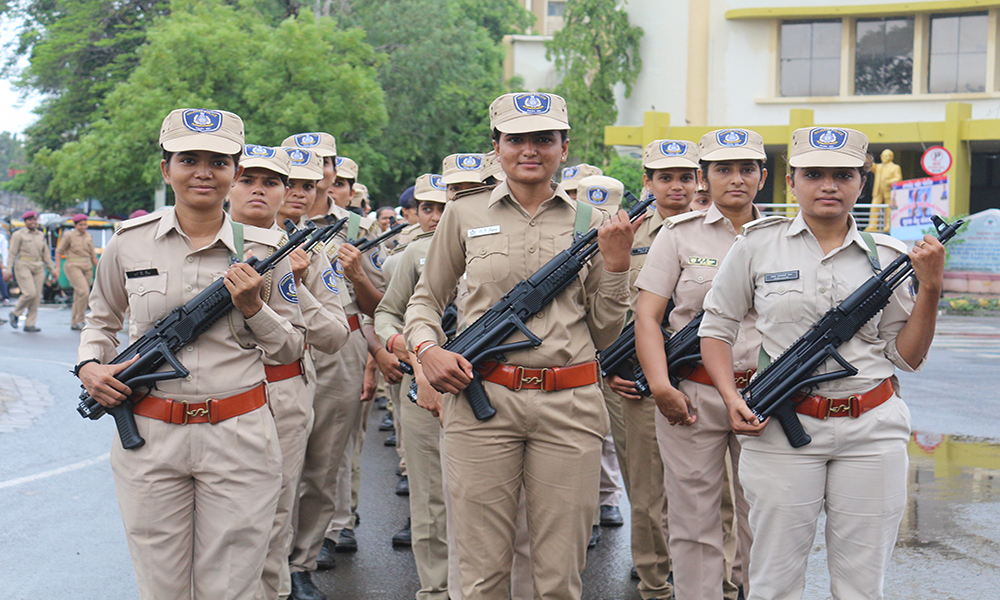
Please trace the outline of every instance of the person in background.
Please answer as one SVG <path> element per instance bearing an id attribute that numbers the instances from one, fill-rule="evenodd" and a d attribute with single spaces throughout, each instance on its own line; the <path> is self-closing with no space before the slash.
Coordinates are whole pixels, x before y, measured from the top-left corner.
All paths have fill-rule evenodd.
<path id="1" fill-rule="evenodd" d="M 10 296 L 7 282 L 11 275 L 11 273 L 8 267 L 9 243 L 5 232 L 0 231 L 0 297 L 2 297 L 2 306 L 10 306 Z M 6 323 L 7 319 L 0 318 L 0 324 Z"/>
<path id="2" fill-rule="evenodd" d="M 89 303 L 90 285 L 98 260 L 93 238 L 87 230 L 88 224 L 86 214 L 75 214 L 72 219 L 74 224 L 73 230 L 65 233 L 60 240 L 57 249 L 57 254 L 65 259 L 64 271 L 73 288 L 73 298 L 71 322 L 71 329 L 78 331 L 83 329 L 85 316 Z"/>
<path id="3" fill-rule="evenodd" d="M 569 197 L 576 200 L 578 184 L 583 178 L 595 175 L 603 175 L 603 171 L 598 167 L 584 163 L 570 167 L 566 167 L 561 170 L 561 184 Z"/>
<path id="4" fill-rule="evenodd" d="M 11 237 L 9 254 L 13 273 L 16 278 L 21 294 L 15 307 L 9 316 L 11 326 L 16 329 L 20 322 L 23 313 L 27 311 L 24 327 L 25 332 L 33 333 L 42 331 L 36 325 L 47 270 L 49 278 L 55 280 L 58 276 L 58 270 L 53 263 L 51 250 L 44 233 L 40 231 L 36 211 L 27 211 L 21 215 L 26 226 L 14 232 Z"/>
<path id="5" fill-rule="evenodd" d="M 392 222 L 396 219 L 396 214 L 392 207 L 384 206 L 376 210 L 376 219 L 383 232 L 387 231 L 392 226 Z"/>

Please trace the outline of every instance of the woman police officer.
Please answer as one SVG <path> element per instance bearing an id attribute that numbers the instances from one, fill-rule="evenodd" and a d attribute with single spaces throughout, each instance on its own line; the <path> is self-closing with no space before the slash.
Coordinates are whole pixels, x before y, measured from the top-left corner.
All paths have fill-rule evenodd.
<path id="1" fill-rule="evenodd" d="M 746 227 L 726 257 L 705 302 L 706 313 L 700 330 L 704 363 L 726 403 L 733 430 L 743 435 L 740 474 L 749 504 L 754 543 L 751 550 L 750 599 L 800 599 L 805 583 L 806 565 L 820 511 L 827 512 L 826 541 L 833 599 L 882 598 L 883 579 L 906 502 L 907 445 L 910 415 L 899 394 L 894 368 L 913 371 L 921 367 L 933 338 L 938 298 L 943 285 L 944 247 L 928 235 L 910 253 L 919 293 L 911 285 L 897 289 L 887 307 L 837 350 L 860 371 L 854 376 L 818 384 L 811 395 L 797 398 L 796 411 L 812 443 L 792 449 L 778 424 L 757 421 L 734 385 L 732 345 L 742 317 L 753 308 L 759 313 L 755 325 L 762 338 L 762 354 L 776 358 L 816 321 L 872 276 L 876 263 L 887 264 L 907 249 L 901 242 L 877 233 L 868 239 L 858 232 L 851 210 L 861 194 L 871 164 L 866 136 L 856 130 L 814 127 L 793 132 L 787 181 L 801 208 L 796 218 L 768 217 Z M 818 406 L 852 406 L 850 411 L 819 411 Z M 841 368 L 828 362 L 821 371 Z"/>

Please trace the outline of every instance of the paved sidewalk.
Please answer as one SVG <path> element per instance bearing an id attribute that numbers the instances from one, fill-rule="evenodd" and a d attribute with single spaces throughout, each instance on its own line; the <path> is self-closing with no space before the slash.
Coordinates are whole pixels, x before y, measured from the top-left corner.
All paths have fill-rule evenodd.
<path id="1" fill-rule="evenodd" d="M 52 396 L 47 385 L 32 379 L 0 371 L 0 434 L 28 427 L 34 419 L 42 413 L 45 409 L 53 404 Z"/>

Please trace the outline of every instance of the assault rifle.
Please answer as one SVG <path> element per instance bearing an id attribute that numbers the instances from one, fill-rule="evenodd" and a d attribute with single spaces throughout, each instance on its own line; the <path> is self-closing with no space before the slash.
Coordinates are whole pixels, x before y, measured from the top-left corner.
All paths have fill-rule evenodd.
<path id="1" fill-rule="evenodd" d="M 792 396 L 801 391 L 806 392 L 811 386 L 823 382 L 856 375 L 859 370 L 849 363 L 837 352 L 837 348 L 858 333 L 862 327 L 888 304 L 895 289 L 914 272 L 908 253 L 897 258 L 878 274 L 871 277 L 838 306 L 832 308 L 801 337 L 755 377 L 741 393 L 753 413 L 761 421 L 773 415 L 781 425 L 792 447 L 801 447 L 811 442 L 811 438 L 804 430 L 795 412 Z M 959 219 L 949 225 L 938 216 L 932 218 L 940 243 L 945 243 L 952 238 L 964 222 Z M 830 357 L 841 366 L 843 370 L 813 375 Z"/>
<path id="2" fill-rule="evenodd" d="M 442 316 L 441 324 L 446 338 L 450 339 L 455 333 L 457 329 L 457 317 L 458 313 L 457 308 L 454 303 L 449 303 Z M 412 376 L 416 373 L 410 363 L 403 361 L 399 361 L 399 368 L 401 372 Z M 412 402 L 416 402 L 416 398 L 411 398 Z"/>
<path id="3" fill-rule="evenodd" d="M 679 381 L 687 376 L 683 369 L 696 363 L 701 360 L 700 347 L 700 340 L 698 332 L 705 311 L 699 311 L 691 321 L 667 340 L 664 345 L 669 376 L 672 384 L 676 387 Z M 635 369 L 635 388 L 640 394 L 647 397 L 652 394 L 641 366 L 637 363 Z"/>
<path id="4" fill-rule="evenodd" d="M 602 378 L 611 375 L 616 375 L 628 381 L 635 381 L 637 361 L 635 343 L 635 322 L 634 320 L 625 327 L 620 335 L 610 346 L 599 352 L 599 358 Z M 668 320 L 669 315 L 675 305 L 670 299 L 661 323 L 661 332 L 665 340 L 670 336 L 665 326 Z"/>
<path id="5" fill-rule="evenodd" d="M 302 249 L 308 254 L 319 244 L 324 243 L 334 237 L 345 225 L 348 221 L 348 216 L 336 221 L 332 215 L 326 215 L 326 220 L 328 225 L 318 229 L 315 232 Z"/>
<path id="6" fill-rule="evenodd" d="M 399 232 L 410 224 L 406 220 L 393 225 L 381 235 L 369 241 L 366 237 L 355 240 L 349 241 L 349 243 L 357 248 L 362 254 L 375 247 L 399 233 Z"/>
<path id="7" fill-rule="evenodd" d="M 133 399 L 141 396 L 134 391 L 139 387 L 151 388 L 158 381 L 187 377 L 189 372 L 174 353 L 188 345 L 225 315 L 233 306 L 232 297 L 224 282 L 224 277 L 220 277 L 187 303 L 175 308 L 114 359 L 109 364 L 119 364 L 140 356 L 137 361 L 119 373 L 116 378 L 133 390 L 133 396 L 112 408 L 106 408 L 93 399 L 85 389 L 81 393 L 77 410 L 82 417 L 97 420 L 107 412 L 114 417 L 122 444 L 125 449 L 137 449 L 146 442 L 139 434 L 132 409 Z M 312 224 L 301 230 L 297 230 L 293 221 L 286 220 L 285 225 L 289 232 L 288 242 L 265 259 L 252 256 L 245 262 L 262 275 L 274 268 L 279 262 L 306 240 L 317 228 Z M 157 372 L 164 364 L 168 364 L 173 370 Z"/>
<path id="8" fill-rule="evenodd" d="M 487 359 L 500 357 L 503 353 L 538 347 L 543 340 L 530 331 L 524 323 L 543 309 L 571 284 L 585 264 L 598 252 L 598 228 L 578 237 L 569 248 L 559 253 L 528 278 L 518 283 L 491 308 L 463 331 L 444 345 L 444 349 L 461 355 L 474 366 Z M 473 379 L 463 391 L 477 420 L 488 420 L 497 413 L 487 397 L 480 373 L 473 371 Z M 648 199 L 635 205 L 628 215 L 632 221 L 640 217 L 652 203 L 654 199 Z M 503 342 L 518 330 L 528 339 L 504 344 Z M 417 392 L 415 382 L 408 394 L 410 401 L 416 401 Z"/>

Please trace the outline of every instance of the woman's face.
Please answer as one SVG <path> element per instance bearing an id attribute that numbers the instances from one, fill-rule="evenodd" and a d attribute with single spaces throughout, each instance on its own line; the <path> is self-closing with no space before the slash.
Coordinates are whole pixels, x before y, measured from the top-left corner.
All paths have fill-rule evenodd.
<path id="1" fill-rule="evenodd" d="M 284 195 L 284 199 L 280 213 L 283 218 L 290 218 L 297 222 L 304 215 L 311 211 L 316 199 L 317 190 L 316 181 L 312 180 L 294 179 L 290 179 L 288 187 Z"/>
<path id="2" fill-rule="evenodd" d="M 722 209 L 729 209 L 733 210 L 744 208 L 752 204 L 759 190 L 763 187 L 767 173 L 766 169 L 762 169 L 756 160 L 736 160 L 730 161 L 709 162 L 705 170 L 707 186 L 713 203 Z"/>
<path id="3" fill-rule="evenodd" d="M 352 185 L 350 180 L 340 177 L 336 177 L 329 189 L 328 194 L 339 207 L 344 208 L 348 207 L 354 194 Z"/>
<path id="4" fill-rule="evenodd" d="M 241 222 L 251 221 L 256 222 L 272 221 L 284 199 L 286 188 L 280 176 L 276 172 L 260 167 L 252 167 L 244 170 L 238 178 L 229 195 L 231 210 L 234 219 Z"/>
<path id="5" fill-rule="evenodd" d="M 697 190 L 699 180 L 696 169 L 686 168 L 655 169 L 651 180 L 644 174 L 644 186 L 651 189 L 656 199 L 656 208 L 675 213 L 687 211 Z"/>
<path id="6" fill-rule="evenodd" d="M 796 196 L 802 212 L 807 216 L 816 219 L 837 220 L 846 218 L 856 203 L 863 189 L 865 180 L 857 167 L 802 167 L 795 168 L 793 173 L 786 176 L 787 182 L 792 193 Z"/>
<path id="7" fill-rule="evenodd" d="M 418 205 L 418 218 L 422 231 L 426 232 L 435 230 L 437 227 L 446 204 L 436 202 L 422 201 Z"/>
<path id="8" fill-rule="evenodd" d="M 172 153 L 169 163 L 161 160 L 161 170 L 165 183 L 171 186 L 176 198 L 177 203 L 194 209 L 209 209 L 215 206 L 220 207 L 234 185 L 237 176 L 241 170 L 230 155 L 209 151 L 197 150 Z"/>
<path id="9" fill-rule="evenodd" d="M 87 231 L 87 220 L 81 220 L 81 221 L 74 223 L 74 228 L 78 233 L 82 234 Z"/>
<path id="10" fill-rule="evenodd" d="M 561 163 L 565 161 L 568 153 L 568 140 L 564 141 L 559 131 L 534 132 L 513 134 L 501 133 L 498 141 L 494 141 L 494 149 L 503 169 L 507 176 L 508 181 L 526 185 L 548 184 Z"/>

